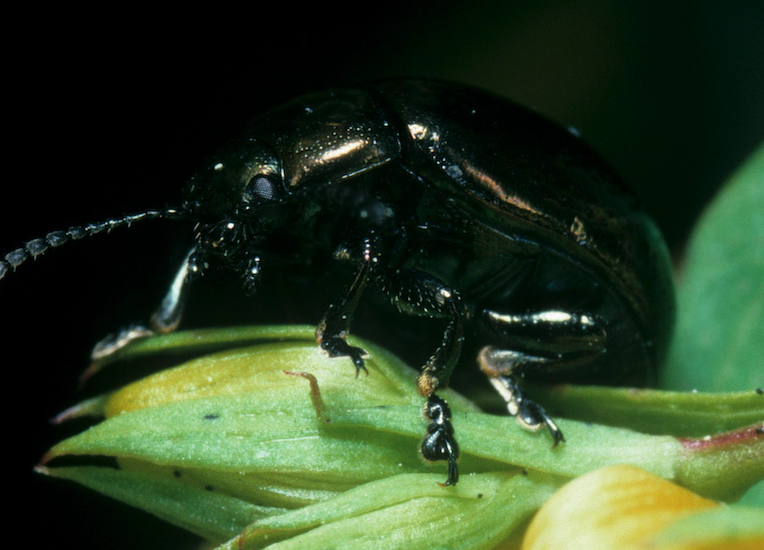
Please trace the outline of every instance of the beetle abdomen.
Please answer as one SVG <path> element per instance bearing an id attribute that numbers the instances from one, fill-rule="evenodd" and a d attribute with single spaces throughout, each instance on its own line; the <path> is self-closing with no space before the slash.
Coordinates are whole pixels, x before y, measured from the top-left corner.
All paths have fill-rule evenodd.
<path id="1" fill-rule="evenodd" d="M 674 315 L 673 283 L 670 260 L 663 240 L 651 219 L 640 209 L 635 197 L 614 171 L 577 137 L 535 113 L 510 102 L 482 91 L 440 82 L 401 81 L 381 84 L 377 87 L 389 109 L 403 122 L 410 135 L 408 149 L 403 154 L 411 169 L 437 188 L 442 194 L 457 203 L 467 216 L 510 236 L 523 238 L 554 251 L 556 256 L 569 259 L 566 269 L 589 271 L 614 288 L 626 305 L 621 315 L 633 315 L 645 339 L 653 343 L 653 363 L 661 363 L 669 342 Z"/>

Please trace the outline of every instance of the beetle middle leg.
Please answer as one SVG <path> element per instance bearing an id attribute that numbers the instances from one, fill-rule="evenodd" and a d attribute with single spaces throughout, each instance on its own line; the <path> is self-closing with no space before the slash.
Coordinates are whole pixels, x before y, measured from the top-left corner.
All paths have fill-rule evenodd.
<path id="1" fill-rule="evenodd" d="M 428 398 L 423 411 L 425 419 L 431 422 L 420 448 L 423 458 L 430 461 L 445 460 L 448 464 L 448 477 L 443 486 L 455 485 L 458 480 L 458 468 L 456 462 L 459 455 L 459 449 L 451 422 L 451 412 L 446 402 L 435 394 L 435 390 L 445 388 L 458 361 L 462 347 L 466 310 L 460 294 L 432 276 L 416 270 L 407 269 L 381 274 L 377 277 L 377 284 L 402 313 L 423 317 L 447 319 L 448 323 L 439 346 L 425 363 L 417 379 L 417 387 L 420 394 Z"/>
<path id="2" fill-rule="evenodd" d="M 520 425 L 529 430 L 537 431 L 546 426 L 553 439 L 553 448 L 565 440 L 561 431 L 542 407 L 529 398 L 518 381 L 522 376 L 560 371 L 590 362 L 605 351 L 606 329 L 595 319 L 587 315 L 554 310 L 526 313 L 514 315 L 487 310 L 482 313 L 482 319 L 503 344 L 501 348 L 486 345 L 478 354 L 478 362 L 482 371 L 489 377 L 489 381 L 506 402 L 509 414 L 515 417 Z"/>
<path id="3" fill-rule="evenodd" d="M 417 380 L 418 392 L 425 397 L 429 397 L 438 389 L 446 388 L 451 375 L 458 361 L 462 349 L 464 326 L 465 306 L 458 292 L 450 288 L 439 280 L 418 270 L 403 269 L 392 273 L 382 273 L 376 279 L 377 284 L 398 310 L 403 313 L 414 316 L 448 320 L 441 343 L 425 363 Z"/>

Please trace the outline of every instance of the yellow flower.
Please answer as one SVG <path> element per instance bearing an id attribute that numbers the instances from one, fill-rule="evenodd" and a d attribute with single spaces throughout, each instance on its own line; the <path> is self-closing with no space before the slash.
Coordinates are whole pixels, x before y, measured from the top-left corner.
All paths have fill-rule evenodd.
<path id="1" fill-rule="evenodd" d="M 599 469 L 573 480 L 558 491 L 544 504 L 529 526 L 522 546 L 523 550 L 565 549 L 570 550 L 683 550 L 742 549 L 764 548 L 764 511 L 739 509 L 737 527 L 729 528 L 729 516 L 726 507 L 633 466 L 617 465 Z M 748 530 L 745 524 L 750 518 L 759 520 L 758 533 L 754 524 Z M 706 527 L 699 531 L 698 526 Z"/>

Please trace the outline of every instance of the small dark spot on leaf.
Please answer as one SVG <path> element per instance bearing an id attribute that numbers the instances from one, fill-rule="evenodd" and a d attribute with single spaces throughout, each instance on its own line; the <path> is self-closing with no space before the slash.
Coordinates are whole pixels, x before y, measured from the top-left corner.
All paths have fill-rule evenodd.
<path id="1" fill-rule="evenodd" d="M 477 496 L 478 499 L 480 499 L 484 496 L 483 495 L 482 493 L 478 493 Z"/>
<path id="2" fill-rule="evenodd" d="M 207 485 L 203 488 L 205 488 L 205 490 L 210 491 L 210 492 L 214 490 L 212 485 Z"/>
<path id="3" fill-rule="evenodd" d="M 527 476 L 528 475 L 528 471 L 527 470 L 523 468 L 520 473 L 524 476 Z"/>
<path id="4" fill-rule="evenodd" d="M 755 392 L 759 395 L 764 395 L 764 389 L 760 388 L 756 388 Z"/>
<path id="5" fill-rule="evenodd" d="M 174 477 L 179 478 L 181 476 L 181 472 L 178 470 L 174 470 L 173 473 Z"/>
<path id="6" fill-rule="evenodd" d="M 757 434 L 764 434 L 764 427 L 759 427 L 755 430 Z"/>
<path id="7" fill-rule="evenodd" d="M 215 414 L 208 414 L 203 417 L 206 420 L 215 420 L 219 418 L 219 415 Z"/>

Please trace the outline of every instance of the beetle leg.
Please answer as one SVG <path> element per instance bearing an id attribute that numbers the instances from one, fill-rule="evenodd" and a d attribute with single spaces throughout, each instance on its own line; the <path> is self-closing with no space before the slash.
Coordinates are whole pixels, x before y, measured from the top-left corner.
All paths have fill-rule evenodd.
<path id="1" fill-rule="evenodd" d="M 379 286 L 401 312 L 414 316 L 449 319 L 440 345 L 425 363 L 417 380 L 418 391 L 422 396 L 429 397 L 438 389 L 446 387 L 459 358 L 464 338 L 464 306 L 459 293 L 448 287 L 438 279 L 417 270 L 400 270 L 394 273 L 377 278 Z"/>
<path id="2" fill-rule="evenodd" d="M 501 349 L 489 346 L 482 349 L 477 357 L 479 365 L 497 391 L 507 403 L 508 412 L 525 428 L 534 431 L 546 426 L 552 436 L 555 446 L 565 439 L 559 429 L 543 408 L 530 399 L 518 383 L 517 377 L 554 373 L 589 363 L 604 352 L 608 335 L 600 321 L 588 315 L 557 310 L 508 314 L 486 310 L 481 313 L 481 321 L 501 344 Z"/>
<path id="3" fill-rule="evenodd" d="M 247 260 L 243 276 L 242 275 L 244 289 L 247 296 L 251 296 L 255 294 L 257 286 L 261 273 L 261 259 L 259 255 L 255 253 L 249 255 Z"/>
<path id="4" fill-rule="evenodd" d="M 518 314 L 507 314 L 485 309 L 480 316 L 480 320 L 488 330 L 503 349 L 509 349 L 521 351 L 530 357 L 535 357 L 528 366 L 517 365 L 525 373 L 550 371 L 574 367 L 588 363 L 604 352 L 608 335 L 601 321 L 589 315 L 581 313 L 572 313 L 562 310 L 531 311 Z"/>
<path id="5" fill-rule="evenodd" d="M 117 333 L 108 336 L 99 342 L 91 352 L 91 362 L 98 363 L 134 341 L 156 334 L 165 334 L 174 331 L 180 323 L 187 293 L 188 283 L 201 274 L 204 262 L 200 255 L 196 246 L 194 246 L 184 260 L 173 280 L 167 293 L 158 308 L 151 317 L 149 326 L 138 324 L 132 325 L 121 330 Z"/>
<path id="6" fill-rule="evenodd" d="M 497 349 L 487 345 L 480 352 L 478 356 L 478 362 L 482 371 L 488 376 L 491 383 L 507 404 L 507 409 L 510 415 L 514 417 L 523 428 L 532 431 L 537 431 L 546 426 L 553 439 L 553 448 L 565 440 L 563 434 L 555 423 L 542 407 L 529 398 L 511 374 L 516 369 L 520 366 L 527 366 L 535 363 L 539 364 L 546 360 L 542 358 L 529 356 L 519 352 Z"/>
<path id="7" fill-rule="evenodd" d="M 352 346 L 346 342 L 353 316 L 369 276 L 373 258 L 372 259 L 370 240 L 366 239 L 363 260 L 353 282 L 342 299 L 338 304 L 332 304 L 318 325 L 315 335 L 321 349 L 331 357 L 351 357 L 356 369 L 356 377 L 362 369 L 368 374 L 362 357 L 367 354 L 362 348 Z"/>
<path id="8" fill-rule="evenodd" d="M 451 412 L 446 402 L 434 393 L 437 389 L 446 387 L 460 355 L 464 336 L 464 306 L 459 294 L 434 277 L 415 270 L 400 270 L 394 273 L 381 273 L 377 278 L 377 284 L 403 314 L 433 318 L 444 318 L 449 320 L 440 345 L 425 363 L 417 379 L 418 392 L 428 398 L 424 411 L 425 419 L 430 421 L 426 435 L 420 447 L 421 455 L 428 461 L 446 460 L 448 464 L 448 477 L 443 486 L 455 485 L 458 480 L 458 469 L 456 461 L 459 455 L 459 448 L 451 422 Z"/>

